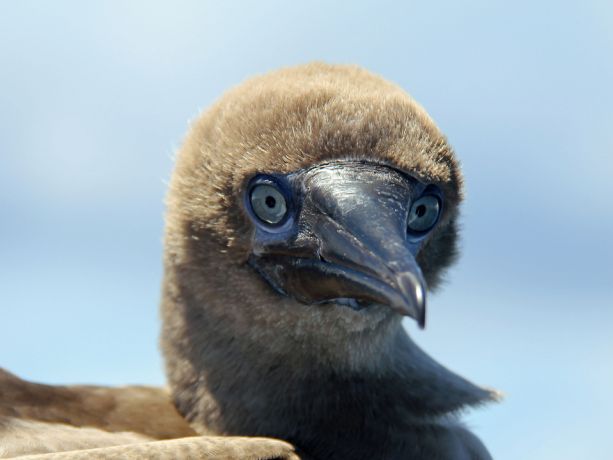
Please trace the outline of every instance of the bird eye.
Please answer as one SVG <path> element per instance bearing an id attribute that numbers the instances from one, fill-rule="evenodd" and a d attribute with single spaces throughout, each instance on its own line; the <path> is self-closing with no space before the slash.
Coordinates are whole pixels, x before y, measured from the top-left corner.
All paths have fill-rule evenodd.
<path id="1" fill-rule="evenodd" d="M 424 195 L 413 203 L 409 212 L 408 225 L 409 230 L 420 232 L 424 232 L 431 229 L 436 223 L 438 219 L 440 211 L 440 201 L 435 195 Z"/>
<path id="2" fill-rule="evenodd" d="M 258 184 L 253 187 L 250 194 L 250 200 L 253 211 L 258 218 L 265 223 L 274 225 L 280 223 L 287 213 L 287 205 L 286 200 L 282 192 L 276 186 L 269 184 Z"/>

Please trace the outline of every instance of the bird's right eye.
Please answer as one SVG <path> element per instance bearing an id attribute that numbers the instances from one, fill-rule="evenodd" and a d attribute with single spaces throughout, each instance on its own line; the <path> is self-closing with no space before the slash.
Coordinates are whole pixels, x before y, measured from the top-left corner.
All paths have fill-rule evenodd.
<path id="1" fill-rule="evenodd" d="M 278 224 L 284 219 L 287 214 L 288 210 L 287 202 L 284 195 L 280 189 L 272 184 L 267 183 L 255 185 L 251 190 L 250 195 L 250 200 L 251 206 L 256 217 L 266 224 L 273 225 Z"/>

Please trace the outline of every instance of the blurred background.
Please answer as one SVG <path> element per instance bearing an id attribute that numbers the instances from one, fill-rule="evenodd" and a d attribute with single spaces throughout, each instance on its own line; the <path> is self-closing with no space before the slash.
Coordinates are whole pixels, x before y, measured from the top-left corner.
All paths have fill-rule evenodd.
<path id="1" fill-rule="evenodd" d="M 559 1 L 376 2 L 266 1 L 207 1 L 1 2 L 0 11 L 0 365 L 25 378 L 49 383 L 162 384 L 164 379 L 157 339 L 165 187 L 188 122 L 225 90 L 256 73 L 313 60 L 359 64 L 402 85 L 425 107 L 448 137 L 463 162 L 468 194 L 463 210 L 463 258 L 450 272 L 447 285 L 430 299 L 428 327 L 424 332 L 406 324 L 415 339 L 438 360 L 475 382 L 503 390 L 505 402 L 466 413 L 466 420 L 498 459 L 611 459 L 610 419 L 613 412 L 613 211 L 613 5 L 609 0 Z"/>

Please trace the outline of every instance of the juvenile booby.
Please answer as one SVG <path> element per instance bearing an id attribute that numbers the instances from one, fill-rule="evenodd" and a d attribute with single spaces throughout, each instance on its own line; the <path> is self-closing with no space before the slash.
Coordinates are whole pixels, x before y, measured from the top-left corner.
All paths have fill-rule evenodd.
<path id="1" fill-rule="evenodd" d="M 426 320 L 426 289 L 433 289 L 456 256 L 458 206 L 462 196 L 462 174 L 452 149 L 425 111 L 397 86 L 356 67 L 309 64 L 254 78 L 227 93 L 194 123 L 178 156 L 168 195 L 164 262 L 162 346 L 173 405 L 200 437 L 144 443 L 136 440 L 122 452 L 136 457 L 157 447 L 168 456 L 176 446 L 205 445 L 198 453 L 202 458 L 217 458 L 208 440 L 225 440 L 223 458 L 232 458 L 232 439 L 239 445 L 245 438 L 208 438 L 212 436 L 263 437 L 284 440 L 254 439 L 264 451 L 252 458 L 293 457 L 293 445 L 304 459 L 490 459 L 483 444 L 456 419 L 457 411 L 495 399 L 496 393 L 470 383 L 435 362 L 412 342 L 401 323 L 403 316 L 413 317 L 422 328 Z"/>
<path id="2" fill-rule="evenodd" d="M 460 169 L 451 148 L 425 111 L 399 87 L 356 67 L 310 64 L 255 78 L 229 92 L 194 125 L 179 155 L 168 197 L 162 339 L 168 377 L 176 407 L 199 433 L 269 436 L 287 440 L 315 459 L 380 459 L 490 458 L 482 444 L 451 416 L 459 410 L 495 398 L 493 392 L 473 385 L 435 362 L 412 342 L 400 322 L 405 314 L 425 324 L 426 287 L 435 287 L 456 253 L 457 221 L 462 182 Z"/>

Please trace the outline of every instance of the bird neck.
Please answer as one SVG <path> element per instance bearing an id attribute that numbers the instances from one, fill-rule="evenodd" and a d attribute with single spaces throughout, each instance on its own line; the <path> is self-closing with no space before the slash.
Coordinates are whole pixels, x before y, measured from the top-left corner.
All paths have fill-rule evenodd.
<path id="1" fill-rule="evenodd" d="M 380 436 L 393 436 L 466 407 L 494 399 L 492 393 L 467 381 L 443 367 L 422 351 L 409 337 L 399 321 L 383 321 L 381 328 L 368 336 L 345 334 L 344 340 L 322 344 L 291 316 L 297 308 L 267 303 L 276 293 L 257 294 L 248 290 L 266 286 L 245 278 L 245 273 L 225 267 L 204 272 L 191 266 L 166 266 L 162 310 L 163 320 L 162 343 L 169 382 L 177 409 L 197 431 L 206 434 L 261 435 L 287 439 L 301 446 L 345 441 L 350 444 L 377 435 L 377 430 L 386 429 Z M 327 338 L 335 334 L 332 330 L 319 335 Z M 295 325 L 289 332 L 289 324 Z"/>

